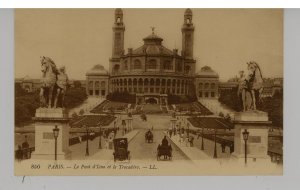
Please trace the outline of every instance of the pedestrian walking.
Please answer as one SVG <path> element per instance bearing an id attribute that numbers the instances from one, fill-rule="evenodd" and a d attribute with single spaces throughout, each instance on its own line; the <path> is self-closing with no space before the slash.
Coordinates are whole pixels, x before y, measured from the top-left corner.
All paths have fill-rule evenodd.
<path id="1" fill-rule="evenodd" d="M 17 160 L 17 161 L 21 161 L 23 158 L 23 154 L 22 149 L 20 145 L 18 145 L 18 150 L 16 151 L 16 155 L 15 156 Z"/>
<path id="2" fill-rule="evenodd" d="M 190 147 L 194 147 L 193 146 L 194 137 L 192 136 L 190 136 L 190 141 L 189 139 L 190 145 Z"/>
<path id="3" fill-rule="evenodd" d="M 201 133 L 199 129 L 197 131 L 197 139 L 201 138 L 200 137 L 200 135 Z"/>
<path id="4" fill-rule="evenodd" d="M 23 157 L 24 159 L 28 159 L 29 157 L 29 144 L 27 139 L 27 135 L 25 135 L 25 139 L 23 143 L 22 144 Z"/>

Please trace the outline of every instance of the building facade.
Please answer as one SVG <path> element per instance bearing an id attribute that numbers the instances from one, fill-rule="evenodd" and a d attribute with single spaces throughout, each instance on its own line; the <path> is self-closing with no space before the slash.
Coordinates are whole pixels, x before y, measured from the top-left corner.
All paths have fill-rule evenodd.
<path id="1" fill-rule="evenodd" d="M 108 73 L 104 68 L 102 65 L 98 64 L 99 65 L 96 65 L 90 70 L 86 73 L 86 92 L 88 95 L 89 96 L 93 96 L 106 97 L 108 94 L 108 85 L 109 77 Z"/>
<path id="2" fill-rule="evenodd" d="M 208 97 L 217 97 L 217 93 L 218 75 L 216 78 L 214 73 L 209 73 L 214 75 L 214 76 L 204 75 L 195 72 L 196 66 L 196 61 L 193 56 L 194 34 L 193 15 L 191 9 L 186 9 L 184 13 L 183 24 L 181 29 L 182 35 L 182 50 L 180 54 L 177 49 L 171 50 L 164 46 L 163 39 L 156 34 L 154 28 L 152 28 L 152 33 L 143 39 L 144 45 L 135 49 L 129 48 L 125 54 L 124 42 L 125 25 L 123 21 L 123 13 L 122 9 L 116 9 L 113 29 L 113 40 L 112 55 L 109 61 L 109 73 L 104 70 L 100 70 L 98 75 L 95 68 L 92 73 L 87 72 L 87 91 L 89 95 L 94 95 L 99 96 L 96 90 L 98 87 L 94 84 L 97 80 L 109 85 L 102 85 L 106 87 L 105 92 L 101 91 L 100 96 L 115 92 L 127 92 L 132 94 L 136 94 L 136 104 L 147 103 L 148 100 L 160 104 L 167 104 L 167 98 L 168 94 L 172 94 L 180 96 L 190 95 L 189 96 L 195 95 L 196 91 L 200 91 L 199 89 L 195 90 L 195 87 L 200 85 L 197 83 L 204 83 L 209 82 L 210 86 L 214 88 L 209 91 L 203 89 L 203 97 L 206 97 L 206 93 L 209 92 Z M 205 77 L 205 81 L 200 78 Z"/>
<path id="3" fill-rule="evenodd" d="M 196 96 L 199 98 L 211 98 L 216 99 L 220 96 L 218 95 L 219 85 L 219 75 L 209 67 L 207 66 L 203 66 L 200 71 L 196 74 L 195 78 Z"/>

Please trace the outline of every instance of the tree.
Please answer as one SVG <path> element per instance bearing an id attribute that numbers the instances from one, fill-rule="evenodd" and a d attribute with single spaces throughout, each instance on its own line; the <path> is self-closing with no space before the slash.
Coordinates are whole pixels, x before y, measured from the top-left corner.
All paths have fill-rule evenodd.
<path id="1" fill-rule="evenodd" d="M 231 121 L 231 117 L 228 112 L 225 117 L 225 120 L 230 122 Z"/>
<path id="2" fill-rule="evenodd" d="M 87 96 L 85 88 L 79 87 L 81 88 L 69 88 L 66 92 L 65 98 L 64 101 L 64 106 L 67 108 L 73 108 L 83 103 L 87 98 Z"/>
<path id="3" fill-rule="evenodd" d="M 20 83 L 15 83 L 15 97 L 22 96 L 26 95 L 27 93 L 22 87 Z"/>
<path id="4" fill-rule="evenodd" d="M 73 82 L 74 88 L 81 88 L 81 82 L 77 80 Z"/>
<path id="5" fill-rule="evenodd" d="M 223 112 L 219 112 L 219 117 L 223 117 L 222 118 L 224 117 L 224 113 Z"/>
<path id="6" fill-rule="evenodd" d="M 24 92 L 20 86 L 16 84 L 15 89 L 15 124 L 18 125 L 23 124 L 29 122 L 31 122 L 32 117 L 34 117 L 36 109 L 40 106 L 39 96 L 39 92 L 34 92 L 30 93 Z M 70 109 L 75 107 L 81 104 L 86 100 L 87 96 L 85 90 L 85 88 L 69 88 L 67 91 L 65 98 L 65 102 L 64 103 L 66 108 Z"/>
<path id="7" fill-rule="evenodd" d="M 219 102 L 226 105 L 230 108 L 236 111 L 242 111 L 242 104 L 241 99 L 237 94 L 237 87 L 235 87 L 229 90 L 224 90 L 220 91 Z"/>
<path id="8" fill-rule="evenodd" d="M 84 110 L 82 108 L 79 112 L 79 115 L 83 115 L 84 114 Z"/>
<path id="9" fill-rule="evenodd" d="M 79 115 L 75 112 L 73 112 L 72 117 L 73 118 L 77 118 L 78 116 Z"/>

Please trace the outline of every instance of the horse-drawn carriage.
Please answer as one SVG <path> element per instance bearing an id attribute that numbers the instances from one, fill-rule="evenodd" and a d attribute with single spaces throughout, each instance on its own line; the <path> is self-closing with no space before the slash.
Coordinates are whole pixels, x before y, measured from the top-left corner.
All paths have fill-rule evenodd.
<path id="1" fill-rule="evenodd" d="M 158 145 L 157 150 L 157 160 L 160 160 L 162 155 L 163 157 L 164 155 L 164 160 L 168 159 L 171 160 L 172 158 L 172 149 L 171 145 Z"/>
<path id="2" fill-rule="evenodd" d="M 115 163 L 117 160 L 121 161 L 126 160 L 130 161 L 130 151 L 128 149 L 128 142 L 127 138 L 117 138 L 113 140 L 114 146 L 114 152 L 113 154 Z"/>
<path id="3" fill-rule="evenodd" d="M 153 134 L 150 130 L 146 132 L 145 135 L 145 142 L 149 143 L 153 143 Z"/>

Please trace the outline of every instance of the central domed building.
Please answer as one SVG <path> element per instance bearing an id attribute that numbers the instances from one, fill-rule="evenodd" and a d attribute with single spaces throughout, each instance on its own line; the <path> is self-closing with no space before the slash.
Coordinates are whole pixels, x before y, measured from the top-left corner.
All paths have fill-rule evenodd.
<path id="1" fill-rule="evenodd" d="M 181 29 L 182 33 L 182 51 L 179 53 L 177 49 L 172 50 L 163 45 L 163 39 L 156 34 L 153 27 L 151 34 L 143 38 L 144 44 L 136 49 L 129 48 L 125 54 L 124 43 L 125 24 L 123 22 L 123 13 L 122 9 L 115 9 L 115 20 L 113 28 L 113 40 L 112 55 L 109 61 L 109 73 L 105 72 L 103 68 L 101 69 L 93 68 L 92 71 L 87 72 L 88 83 L 87 88 L 88 95 L 96 95 L 94 94 L 106 95 L 108 90 L 109 93 L 126 91 L 136 95 L 136 103 L 139 104 L 149 101 L 159 104 L 167 104 L 167 98 L 168 94 L 183 96 L 187 95 L 191 96 L 196 94 L 196 88 L 195 79 L 200 76 L 195 74 L 196 62 L 193 56 L 194 32 L 194 27 L 192 19 L 193 15 L 190 9 L 185 9 L 183 24 Z M 101 87 L 105 86 L 100 84 L 101 91 L 93 89 L 97 80 L 97 76 L 102 79 L 108 78 L 108 88 L 105 92 Z"/>

